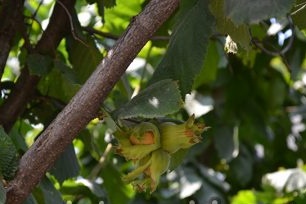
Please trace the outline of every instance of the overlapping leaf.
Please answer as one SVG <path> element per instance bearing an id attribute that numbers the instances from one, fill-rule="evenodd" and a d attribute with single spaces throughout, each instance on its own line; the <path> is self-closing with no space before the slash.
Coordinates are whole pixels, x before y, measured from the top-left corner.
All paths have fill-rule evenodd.
<path id="1" fill-rule="evenodd" d="M 216 1 L 211 1 L 211 5 L 210 8 L 212 12 L 216 19 L 216 27 L 217 31 L 223 34 L 229 34 L 233 41 L 234 41 L 239 44 L 242 48 L 247 49 L 251 48 L 250 47 L 250 36 L 248 31 L 248 27 L 245 25 L 235 25 L 230 18 L 227 17 L 224 12 L 224 0 L 220 0 Z"/>
<path id="2" fill-rule="evenodd" d="M 75 177 L 78 175 L 80 167 L 79 166 L 76 156 L 75 151 L 72 145 L 69 145 L 64 152 L 56 162 L 54 166 L 51 171 L 52 174 L 56 177 L 59 182 L 60 183 L 61 183 L 67 179 Z"/>
<path id="3" fill-rule="evenodd" d="M 171 38 L 170 41 L 169 47 L 163 59 L 157 68 L 151 80 L 151 83 L 164 79 L 170 78 L 179 81 L 180 90 L 183 96 L 189 92 L 190 92 L 195 76 L 199 73 L 202 68 L 208 42 L 214 24 L 214 20 L 208 8 L 208 0 L 200 0 L 198 1 L 189 1 L 187 9 L 183 6 L 183 8 L 179 14 L 176 26 Z"/>
<path id="4" fill-rule="evenodd" d="M 46 75 L 52 68 L 53 62 L 52 58 L 46 55 L 43 55 L 35 53 L 36 54 L 30 54 L 27 58 L 26 62 L 31 73 L 31 74 L 35 75 L 42 76 Z"/>
<path id="5" fill-rule="evenodd" d="M 113 113 L 114 118 L 119 119 L 123 119 L 139 117 L 148 118 L 161 117 L 165 115 L 173 113 L 177 111 L 181 108 L 183 103 L 181 99 L 180 93 L 178 89 L 177 83 L 171 80 L 167 79 L 166 80 L 162 80 L 150 86 L 141 92 L 136 96 L 129 102 Z"/>
<path id="6" fill-rule="evenodd" d="M 51 181 L 46 177 L 44 177 L 41 181 L 39 185 L 41 188 L 44 199 L 44 203 L 63 203 L 60 192 L 56 189 Z"/>
<path id="7" fill-rule="evenodd" d="M 67 47 L 67 48 L 69 55 L 69 59 L 72 65 L 75 72 L 77 79 L 82 85 L 96 68 L 99 63 L 102 59 L 102 55 L 95 45 L 93 41 L 94 40 L 89 37 L 83 43 L 79 41 L 75 40 L 71 38 L 68 38 Z"/>

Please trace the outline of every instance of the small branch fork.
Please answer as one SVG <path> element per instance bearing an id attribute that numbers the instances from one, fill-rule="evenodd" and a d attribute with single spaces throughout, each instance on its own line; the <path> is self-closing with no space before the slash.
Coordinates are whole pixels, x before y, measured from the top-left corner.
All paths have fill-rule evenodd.
<path id="1" fill-rule="evenodd" d="M 249 28 L 249 33 L 251 37 L 251 43 L 261 50 L 265 53 L 272 56 L 279 56 L 282 60 L 288 71 L 291 72 L 291 70 L 286 58 L 285 59 L 285 54 L 289 51 L 292 46 L 294 41 L 295 31 L 294 24 L 291 17 L 288 14 L 287 18 L 289 23 L 290 30 L 292 31 L 292 35 L 289 38 L 289 40 L 287 44 L 282 49 L 278 50 L 277 49 L 271 50 L 266 48 L 261 41 L 258 40 L 254 37 L 253 36 L 251 31 Z"/>
<path id="2" fill-rule="evenodd" d="M 285 53 L 289 51 L 289 50 L 292 46 L 294 40 L 294 36 L 295 30 L 293 22 L 290 16 L 287 17 L 289 24 L 290 28 L 292 32 L 292 35 L 291 35 L 287 44 L 287 45 L 280 50 L 270 50 L 265 47 L 262 42 L 258 41 L 253 35 L 250 29 L 249 28 L 249 33 L 251 37 L 251 42 L 258 48 L 263 51 L 267 54 L 273 56 L 284 56 Z"/>

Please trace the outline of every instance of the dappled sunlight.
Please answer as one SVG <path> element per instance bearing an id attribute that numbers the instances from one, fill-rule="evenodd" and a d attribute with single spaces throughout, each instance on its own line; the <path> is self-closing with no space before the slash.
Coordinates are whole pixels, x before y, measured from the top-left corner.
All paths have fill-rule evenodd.
<path id="1" fill-rule="evenodd" d="M 159 100 L 155 97 L 151 97 L 153 98 L 149 99 L 149 102 L 153 107 L 158 108 L 159 106 Z"/>

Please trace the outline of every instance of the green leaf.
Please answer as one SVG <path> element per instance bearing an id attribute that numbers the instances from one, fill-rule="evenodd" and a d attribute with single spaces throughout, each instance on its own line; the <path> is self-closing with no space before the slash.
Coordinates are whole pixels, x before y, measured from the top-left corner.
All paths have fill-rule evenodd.
<path id="1" fill-rule="evenodd" d="M 219 0 L 217 1 L 211 1 L 211 3 L 210 8 L 212 13 L 215 17 L 216 21 L 216 27 L 218 32 L 224 34 L 229 34 L 233 41 L 237 43 L 243 48 L 247 50 L 251 49 L 250 44 L 251 39 L 249 34 L 248 27 L 245 25 L 241 25 L 237 26 L 227 17 L 226 16 L 224 12 L 224 0 Z"/>
<path id="2" fill-rule="evenodd" d="M 58 191 L 47 177 L 44 177 L 41 181 L 39 185 L 41 189 L 44 196 L 44 203 L 63 203 L 60 192 Z"/>
<path id="3" fill-rule="evenodd" d="M 234 128 L 227 126 L 220 126 L 216 129 L 214 129 L 214 134 L 213 138 L 215 146 L 217 150 L 218 154 L 221 159 L 225 159 L 228 162 L 232 160 L 234 158 L 238 156 L 239 150 L 238 131 L 238 127 L 234 127 Z"/>
<path id="4" fill-rule="evenodd" d="M 273 17 L 283 17 L 287 15 L 294 4 L 295 0 L 255 0 L 257 1 L 251 0 L 225 0 L 225 9 L 226 15 L 232 19 L 235 24 L 240 24 L 244 23 L 248 24 L 257 23 L 263 20 Z"/>
<path id="5" fill-rule="evenodd" d="M 97 0 L 87 0 L 85 1 L 89 4 L 94 4 Z"/>
<path id="6" fill-rule="evenodd" d="M 253 175 L 253 158 L 248 149 L 243 145 L 241 145 L 240 150 L 240 152 L 237 158 L 236 158 L 230 162 L 230 168 L 232 175 L 233 178 L 235 178 L 235 180 L 239 182 L 240 185 L 245 186 L 251 179 Z"/>
<path id="7" fill-rule="evenodd" d="M 110 32 L 115 35 L 121 35 L 124 31 L 130 22 L 131 18 L 136 15 L 142 10 L 141 5 L 142 0 L 133 1 L 121 0 L 116 0 L 116 6 L 111 9 L 105 9 L 105 24 L 103 24 L 103 31 Z"/>
<path id="8" fill-rule="evenodd" d="M 42 94 L 45 95 L 59 99 L 64 102 L 68 102 L 75 94 L 79 89 L 81 87 L 79 83 L 78 84 L 74 73 L 73 70 L 65 65 L 60 61 L 56 61 L 55 64 L 55 68 L 51 70 L 51 72 L 47 75 L 42 78 L 39 83 L 39 89 Z"/>
<path id="9" fill-rule="evenodd" d="M 217 75 L 218 65 L 220 59 L 216 43 L 212 42 L 210 42 L 208 46 L 208 50 L 207 50 L 204 62 L 204 65 L 200 72 L 201 73 L 197 75 L 194 83 L 194 87 L 195 89 L 202 85 L 206 85 L 211 83 L 215 80 Z"/>
<path id="10" fill-rule="evenodd" d="M 9 135 L 17 150 L 23 150 L 21 151 L 26 152 L 28 148 L 24 138 L 22 134 L 20 133 L 20 129 L 18 129 L 17 130 L 16 125 L 15 125 L 10 132 Z M 20 128 L 20 126 L 17 127 Z"/>
<path id="11" fill-rule="evenodd" d="M 0 182 L 0 203 L 5 203 L 6 199 L 6 190 L 5 190 L 3 185 L 1 181 Z"/>
<path id="12" fill-rule="evenodd" d="M 116 6 L 116 0 L 102 0 L 103 4 L 104 4 L 105 8 L 111 8 L 115 6 Z"/>
<path id="13" fill-rule="evenodd" d="M 232 203 L 239 204 L 243 204 L 248 203 L 252 204 L 253 203 L 257 203 L 256 200 L 256 196 L 254 192 L 255 191 L 249 190 L 240 190 L 237 195 L 234 196 L 232 202 Z"/>
<path id="14" fill-rule="evenodd" d="M 11 180 L 14 176 L 17 169 L 18 164 L 17 155 L 17 151 L 11 139 L 5 132 L 1 126 L 0 127 L 0 175 L 2 175 L 5 180 Z"/>
<path id="15" fill-rule="evenodd" d="M 170 172 L 171 171 L 175 169 L 183 163 L 181 162 L 183 162 L 188 151 L 188 149 L 181 149 L 176 152 L 172 154 L 171 153 L 171 158 L 169 168 Z"/>
<path id="16" fill-rule="evenodd" d="M 46 55 L 42 55 L 37 53 L 28 55 L 26 62 L 26 63 L 30 71 L 30 73 L 34 75 L 43 76 L 49 73 L 53 66 L 53 62 L 52 58 Z"/>
<path id="17" fill-rule="evenodd" d="M 99 203 L 99 201 L 105 200 L 105 195 L 104 186 L 100 184 L 98 184 L 94 181 L 89 180 L 81 177 L 80 177 L 76 180 L 65 180 L 60 189 L 60 190 L 63 195 L 68 195 L 73 196 L 77 195 L 81 197 L 90 197 L 93 204 L 94 203 Z"/>
<path id="18" fill-rule="evenodd" d="M 73 65 L 73 69 L 77 78 L 78 82 L 82 84 L 86 81 L 91 74 L 96 68 L 99 63 L 100 63 L 102 59 L 102 55 L 96 46 L 92 38 L 88 37 L 87 36 L 87 40 L 84 36 L 82 39 L 85 38 L 84 42 L 83 43 L 79 41 L 72 39 L 72 37 L 68 37 L 67 40 L 67 50 L 69 54 L 69 59 L 72 65 Z"/>
<path id="19" fill-rule="evenodd" d="M 130 202 L 131 197 L 133 193 L 129 187 L 125 184 L 123 182 L 121 178 L 121 176 L 117 169 L 111 164 L 109 163 L 110 164 L 104 166 L 101 172 L 102 172 L 102 177 L 104 182 L 104 186 L 106 190 L 109 201 L 109 203 L 115 203 L 126 204 Z"/>
<path id="20" fill-rule="evenodd" d="M 214 24 L 214 20 L 208 8 L 209 0 L 200 0 L 198 1 L 191 1 L 190 5 L 187 10 L 181 10 L 175 29 L 171 37 L 168 50 L 161 62 L 158 66 L 150 82 L 151 83 L 164 79 L 170 78 L 179 81 L 179 85 L 183 96 L 191 90 L 195 76 L 199 73 L 203 65 L 205 55 L 210 35 L 212 34 L 212 29 Z"/>
<path id="21" fill-rule="evenodd" d="M 59 183 L 61 183 L 67 179 L 71 178 L 76 177 L 79 173 L 80 168 L 78 163 L 73 145 L 69 145 L 67 148 L 60 157 L 59 157 L 55 163 L 54 167 L 52 168 L 50 172 L 55 176 Z"/>
<path id="22" fill-rule="evenodd" d="M 31 193 L 24 202 L 23 204 L 37 204 L 37 202 L 32 193 Z"/>
<path id="23" fill-rule="evenodd" d="M 180 93 L 178 89 L 177 83 L 169 79 L 166 79 L 151 85 L 141 92 L 130 101 L 112 114 L 115 119 L 123 119 L 141 117 L 146 118 L 150 118 L 161 117 L 173 113 L 177 111 L 181 108 L 183 103 L 181 99 Z"/>
<path id="24" fill-rule="evenodd" d="M 306 20 L 305 22 L 306 16 L 306 9 L 302 7 L 306 6 L 305 5 L 305 0 L 297 0 L 296 3 L 296 5 L 292 11 L 291 16 L 295 26 L 296 26 L 301 30 L 306 28 Z"/>

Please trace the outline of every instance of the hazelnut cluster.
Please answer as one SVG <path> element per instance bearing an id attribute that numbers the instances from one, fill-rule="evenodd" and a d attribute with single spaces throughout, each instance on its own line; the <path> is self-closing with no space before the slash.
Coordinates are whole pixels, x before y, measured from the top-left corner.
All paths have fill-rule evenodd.
<path id="1" fill-rule="evenodd" d="M 114 134 L 119 143 L 118 147 L 116 149 L 117 152 L 128 160 L 132 160 L 135 165 L 135 169 L 123 177 L 123 180 L 133 185 L 136 190 L 141 191 L 150 191 L 151 193 L 156 190 L 156 188 L 159 182 L 160 176 L 168 170 L 171 158 L 171 155 L 181 149 L 186 149 L 201 141 L 201 134 L 207 129 L 204 124 L 195 124 L 195 118 L 193 114 L 187 121 L 181 124 L 177 124 L 168 122 L 159 123 L 149 122 L 142 122 L 133 127 L 126 130 L 119 130 Z"/>

